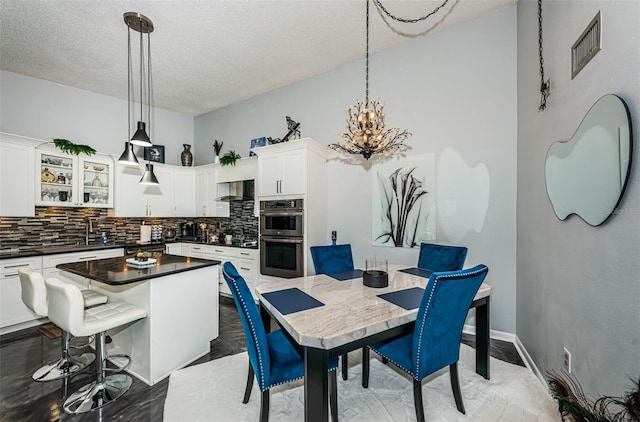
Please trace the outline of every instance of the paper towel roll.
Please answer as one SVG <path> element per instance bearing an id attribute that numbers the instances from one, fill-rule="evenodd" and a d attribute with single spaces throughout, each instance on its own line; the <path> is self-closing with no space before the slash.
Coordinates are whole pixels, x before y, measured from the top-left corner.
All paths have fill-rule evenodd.
<path id="1" fill-rule="evenodd" d="M 151 238 L 151 226 L 149 225 L 141 225 L 140 228 L 140 242 L 150 242 Z"/>

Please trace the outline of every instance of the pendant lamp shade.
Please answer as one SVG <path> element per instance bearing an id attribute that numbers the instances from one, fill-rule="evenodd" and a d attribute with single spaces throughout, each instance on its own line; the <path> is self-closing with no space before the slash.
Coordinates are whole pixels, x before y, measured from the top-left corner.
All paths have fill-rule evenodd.
<path id="1" fill-rule="evenodd" d="M 146 164 L 146 168 L 144 173 L 139 183 L 145 185 L 159 185 L 159 182 L 155 175 L 153 171 L 153 165 L 151 164 Z"/>
<path id="2" fill-rule="evenodd" d="M 151 92 L 152 86 L 151 67 L 150 34 L 154 29 L 152 21 L 144 15 L 134 12 L 127 12 L 123 16 L 128 29 L 128 58 L 129 62 L 128 75 L 128 92 L 130 93 L 134 91 L 133 80 L 131 77 L 132 72 L 131 61 L 131 44 L 130 31 L 133 30 L 139 32 L 139 92 L 140 114 L 137 123 L 137 129 L 131 138 L 131 143 L 139 146 L 148 147 L 153 145 L 146 129 L 147 122 L 151 129 Z M 145 50 L 143 40 L 145 33 L 147 37 L 146 58 L 147 65 L 145 70 Z M 143 106 L 146 101 L 146 114 Z M 131 115 L 128 120 L 131 121 Z"/>
<path id="3" fill-rule="evenodd" d="M 145 122 L 139 121 L 137 123 L 138 127 L 137 131 L 136 131 L 131 139 L 131 143 L 135 145 L 141 146 L 148 147 L 153 145 L 149 137 L 146 132 L 146 126 Z"/>
<path id="4" fill-rule="evenodd" d="M 140 165 L 133 150 L 133 145 L 129 142 L 125 142 L 125 147 L 124 151 L 118 160 L 118 162 L 125 165 L 136 166 Z"/>

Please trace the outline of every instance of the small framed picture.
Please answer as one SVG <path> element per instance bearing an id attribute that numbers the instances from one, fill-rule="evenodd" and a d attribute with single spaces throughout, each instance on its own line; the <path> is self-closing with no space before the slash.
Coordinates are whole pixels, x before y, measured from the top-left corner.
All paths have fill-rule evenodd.
<path id="1" fill-rule="evenodd" d="M 264 146 L 267 144 L 267 139 L 266 137 L 262 137 L 260 138 L 256 138 L 251 140 L 249 156 L 254 156 L 256 155 L 253 151 L 254 148 L 256 148 Z"/>
<path id="2" fill-rule="evenodd" d="M 164 146 L 156 145 L 148 147 L 144 147 L 144 160 L 160 163 L 165 163 L 165 159 Z"/>

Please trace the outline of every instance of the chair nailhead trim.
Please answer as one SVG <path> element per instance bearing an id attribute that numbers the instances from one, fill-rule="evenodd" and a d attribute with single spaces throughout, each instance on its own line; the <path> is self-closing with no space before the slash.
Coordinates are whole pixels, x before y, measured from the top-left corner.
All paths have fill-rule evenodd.
<path id="1" fill-rule="evenodd" d="M 264 377 L 263 367 L 264 365 L 261 352 L 257 342 L 257 335 L 255 331 L 254 323 L 251 318 L 247 308 L 246 303 L 243 298 L 240 294 L 236 279 L 228 274 L 223 267 L 223 275 L 228 278 L 232 280 L 233 287 L 238 298 L 243 308 L 251 329 L 253 335 L 252 338 L 258 357 L 260 373 L 260 379 L 261 391 L 264 391 L 269 388 L 262 388 L 266 385 Z"/>

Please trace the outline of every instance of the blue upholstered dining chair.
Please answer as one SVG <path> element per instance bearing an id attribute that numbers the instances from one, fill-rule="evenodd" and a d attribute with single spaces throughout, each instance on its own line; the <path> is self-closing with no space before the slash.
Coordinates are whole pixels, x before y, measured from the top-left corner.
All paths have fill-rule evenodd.
<path id="1" fill-rule="evenodd" d="M 314 246 L 310 247 L 310 250 L 316 274 L 327 274 L 336 273 L 353 270 L 354 268 L 351 246 L 350 244 L 342 244 L 344 245 L 326 246 Z"/>
<path id="2" fill-rule="evenodd" d="M 239 312 L 246 339 L 249 358 L 249 370 L 243 403 L 248 403 L 252 390 L 254 375 L 261 391 L 260 422 L 267 422 L 269 415 L 270 388 L 277 385 L 304 378 L 304 364 L 302 350 L 293 344 L 280 329 L 266 333 L 258 308 L 244 279 L 240 276 L 232 263 L 226 261 L 223 265 L 223 276 L 231 291 L 234 301 Z M 337 359 L 331 359 L 329 363 L 329 391 L 332 422 L 338 422 L 337 399 Z"/>
<path id="3" fill-rule="evenodd" d="M 465 413 L 458 377 L 457 363 L 459 359 L 460 340 L 465 319 L 472 301 L 489 271 L 485 265 L 479 265 L 472 268 L 458 271 L 435 272 L 430 276 L 421 301 L 413 333 L 396 338 L 372 344 L 363 353 L 363 387 L 368 388 L 369 366 L 369 348 L 410 375 L 413 379 L 414 406 L 418 422 L 424 422 L 424 413 L 422 397 L 422 380 L 431 374 L 449 365 L 450 377 L 456 406 L 461 413 Z"/>
<path id="4" fill-rule="evenodd" d="M 354 270 L 351 246 L 350 244 L 345 244 L 341 245 L 319 246 L 310 246 L 310 250 L 316 274 L 328 274 L 337 273 Z M 348 354 L 341 355 L 341 371 L 343 380 L 347 380 L 348 376 Z"/>
<path id="5" fill-rule="evenodd" d="M 462 246 L 454 246 L 426 243 L 421 243 L 418 264 L 418 268 L 426 269 L 434 271 L 451 271 L 460 270 L 463 268 L 467 253 L 467 248 Z"/>

